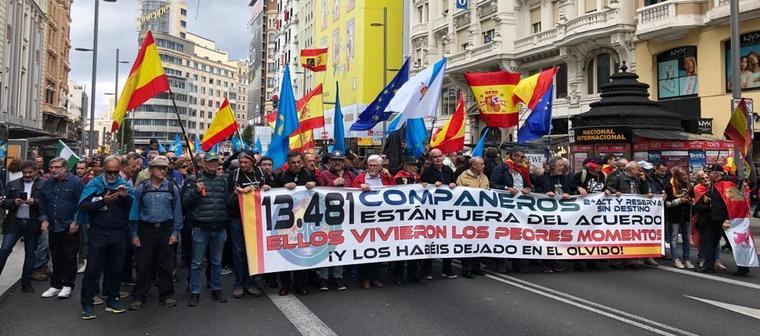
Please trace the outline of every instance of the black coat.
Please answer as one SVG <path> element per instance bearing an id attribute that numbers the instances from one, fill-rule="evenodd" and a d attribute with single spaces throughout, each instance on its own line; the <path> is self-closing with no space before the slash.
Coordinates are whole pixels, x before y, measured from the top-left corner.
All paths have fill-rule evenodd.
<path id="1" fill-rule="evenodd" d="M 682 203 L 675 205 L 671 204 L 677 199 L 673 191 L 672 185 L 668 182 L 667 182 L 664 189 L 666 196 L 666 201 L 665 216 L 669 224 L 670 223 L 690 223 L 691 207 L 690 202 Z M 688 195 L 693 198 L 693 191 L 689 190 Z"/>
<path id="2" fill-rule="evenodd" d="M 15 204 L 15 199 L 19 198 L 20 193 L 24 192 L 24 185 L 23 178 L 10 181 L 5 189 L 5 199 L 0 206 L 1 207 L 9 211 L 3 223 L 3 232 L 6 232 L 7 227 L 15 221 L 16 215 L 18 208 Z M 43 180 L 36 176 L 32 186 L 32 193 L 26 197 L 35 199 L 35 203 L 30 207 L 30 220 L 32 232 L 40 232 L 41 230 L 40 223 L 38 219 L 39 215 L 39 210 L 38 203 L 42 189 Z"/>
<path id="3" fill-rule="evenodd" d="M 497 189 L 502 190 L 514 187 L 514 180 L 509 168 L 506 164 L 502 163 L 495 167 L 489 176 L 490 186 L 493 189 Z"/>
<path id="4" fill-rule="evenodd" d="M 196 186 L 198 178 L 196 175 L 189 176 L 185 184 L 185 189 L 183 193 L 183 207 L 187 210 L 186 214 L 192 227 L 197 227 L 205 230 L 220 231 L 225 229 L 229 221 L 229 212 L 228 205 L 229 197 L 228 182 L 225 176 L 220 176 L 204 172 L 200 178 L 206 188 L 207 195 L 204 197 L 196 191 Z"/>

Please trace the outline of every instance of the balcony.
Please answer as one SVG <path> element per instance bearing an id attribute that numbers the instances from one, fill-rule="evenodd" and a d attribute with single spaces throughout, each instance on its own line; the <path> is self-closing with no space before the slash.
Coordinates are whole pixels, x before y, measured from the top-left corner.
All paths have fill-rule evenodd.
<path id="1" fill-rule="evenodd" d="M 713 8 L 705 13 L 704 18 L 704 24 L 727 24 L 730 14 L 730 0 L 707 0 L 713 2 Z M 760 9 L 760 1 L 754 0 L 739 0 L 740 20 L 743 20 L 747 13 L 754 12 L 756 16 Z"/>
<path id="2" fill-rule="evenodd" d="M 636 35 L 638 39 L 645 40 L 653 39 L 662 40 L 672 40 L 680 38 L 691 30 L 696 28 L 704 24 L 704 18 L 702 12 L 702 7 L 706 0 L 672 0 L 644 7 L 637 10 L 637 26 Z"/>
<path id="3" fill-rule="evenodd" d="M 411 34 L 411 38 L 415 38 L 420 36 L 427 35 L 429 31 L 428 27 L 430 23 L 426 22 L 422 22 L 424 23 L 418 23 L 413 25 L 410 34 Z"/>
<path id="4" fill-rule="evenodd" d="M 442 15 L 442 16 L 435 18 L 432 22 L 432 30 L 435 32 L 443 29 L 448 28 L 448 26 L 447 15 Z"/>
<path id="5" fill-rule="evenodd" d="M 558 30 L 554 29 L 549 30 L 530 35 L 526 37 L 515 40 L 515 49 L 532 48 L 530 49 L 543 47 L 552 44 L 557 35 L 557 31 Z"/>

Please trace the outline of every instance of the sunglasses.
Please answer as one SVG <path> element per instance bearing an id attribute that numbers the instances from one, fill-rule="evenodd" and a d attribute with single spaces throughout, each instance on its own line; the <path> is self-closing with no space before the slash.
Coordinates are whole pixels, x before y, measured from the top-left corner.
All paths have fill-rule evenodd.
<path id="1" fill-rule="evenodd" d="M 117 171 L 105 171 L 106 174 L 115 175 L 115 174 L 119 174 L 119 173 L 118 169 Z"/>
<path id="2" fill-rule="evenodd" d="M 185 169 L 189 168 L 185 165 L 183 165 L 179 167 L 181 168 L 179 169 Z"/>

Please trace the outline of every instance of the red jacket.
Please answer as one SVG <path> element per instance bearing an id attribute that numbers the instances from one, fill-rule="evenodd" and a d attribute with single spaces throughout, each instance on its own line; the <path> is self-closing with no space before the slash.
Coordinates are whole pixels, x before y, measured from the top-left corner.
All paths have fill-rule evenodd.
<path id="1" fill-rule="evenodd" d="M 362 184 L 366 184 L 366 171 L 363 171 L 353 181 L 353 187 L 358 188 L 360 188 Z M 388 186 L 395 185 L 395 182 L 393 178 L 390 174 L 381 174 L 381 179 L 382 183 L 384 186 Z"/>
<path id="2" fill-rule="evenodd" d="M 320 186 L 332 187 L 336 187 L 333 182 L 338 176 L 337 173 L 330 170 L 324 170 L 317 176 L 317 180 Z M 349 171 L 344 169 L 342 176 L 345 181 L 345 184 L 338 187 L 353 187 L 353 182 L 356 177 Z"/>

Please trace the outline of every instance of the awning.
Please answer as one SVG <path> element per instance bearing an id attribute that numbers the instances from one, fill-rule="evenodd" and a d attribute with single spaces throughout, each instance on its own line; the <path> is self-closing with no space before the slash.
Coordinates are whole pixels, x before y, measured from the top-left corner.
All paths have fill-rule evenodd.
<path id="1" fill-rule="evenodd" d="M 724 140 L 708 135 L 704 135 L 689 133 L 681 131 L 665 130 L 637 129 L 633 130 L 634 135 L 650 139 L 666 140 L 677 141 L 719 141 Z"/>

